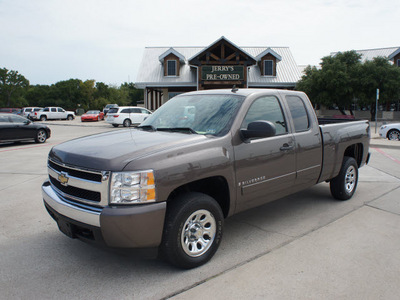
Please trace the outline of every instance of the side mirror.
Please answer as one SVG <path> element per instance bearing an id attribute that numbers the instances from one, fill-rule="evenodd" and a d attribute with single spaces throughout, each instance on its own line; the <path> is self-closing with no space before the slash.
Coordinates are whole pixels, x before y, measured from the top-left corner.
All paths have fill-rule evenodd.
<path id="1" fill-rule="evenodd" d="M 24 121 L 24 124 L 27 125 L 31 124 L 33 122 L 31 121 L 27 119 L 27 120 Z"/>
<path id="2" fill-rule="evenodd" d="M 276 128 L 274 124 L 272 122 L 268 121 L 256 121 L 249 123 L 247 129 L 241 129 L 240 131 L 243 138 L 247 140 L 247 139 L 256 138 L 264 138 L 274 136 L 276 133 Z"/>

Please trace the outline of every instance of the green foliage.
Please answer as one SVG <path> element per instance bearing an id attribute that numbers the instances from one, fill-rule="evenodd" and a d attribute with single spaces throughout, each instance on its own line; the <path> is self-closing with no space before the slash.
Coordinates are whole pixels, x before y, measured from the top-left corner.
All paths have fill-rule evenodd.
<path id="1" fill-rule="evenodd" d="M 385 58 L 381 57 L 375 58 L 371 61 L 361 62 L 361 56 L 354 51 L 339 53 L 334 56 L 328 56 L 323 58 L 319 68 L 308 66 L 305 70 L 305 74 L 298 83 L 297 89 L 306 92 L 314 104 L 322 104 L 328 106 L 338 106 L 344 115 L 344 109 L 350 109 L 356 98 L 359 105 L 368 106 L 371 108 L 371 116 L 374 112 L 375 106 L 376 89 L 380 88 L 381 101 L 389 103 L 400 98 L 400 68 L 392 64 Z"/>
<path id="2" fill-rule="evenodd" d="M 0 106 L 5 106 L 9 107 L 13 106 L 17 107 L 26 102 L 22 98 L 25 91 L 24 89 L 29 86 L 29 81 L 22 75 L 18 73 L 18 71 L 9 70 L 3 67 L 0 71 Z"/>

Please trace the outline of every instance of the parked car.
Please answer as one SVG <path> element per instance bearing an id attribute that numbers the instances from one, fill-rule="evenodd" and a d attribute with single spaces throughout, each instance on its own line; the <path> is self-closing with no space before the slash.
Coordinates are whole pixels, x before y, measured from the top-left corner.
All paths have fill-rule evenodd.
<path id="1" fill-rule="evenodd" d="M 292 194 L 321 182 L 330 182 L 330 190 L 333 197 L 339 200 L 349 200 L 356 191 L 358 179 L 358 169 L 369 161 L 370 126 L 368 120 L 348 120 L 318 119 L 311 103 L 305 93 L 285 90 L 251 89 L 197 91 L 179 95 L 168 101 L 136 128 L 75 139 L 52 147 L 48 157 L 48 177 L 42 186 L 42 193 L 46 209 L 57 223 L 60 231 L 71 237 L 112 247 L 131 248 L 155 248 L 160 251 L 160 256 L 181 268 L 193 268 L 208 262 L 216 252 L 223 236 L 224 218 L 243 211 Z"/>
<path id="2" fill-rule="evenodd" d="M 80 117 L 82 122 L 89 121 L 97 121 L 104 120 L 104 113 L 99 110 L 92 110 L 88 111 Z"/>
<path id="3" fill-rule="evenodd" d="M 24 117 L 12 114 L 4 113 L 0 113 L 0 142 L 20 141 L 29 140 L 34 140 L 38 143 L 44 143 L 51 135 L 51 131 L 49 127 L 45 125 L 41 124 L 35 124 L 31 121 Z"/>
<path id="4" fill-rule="evenodd" d="M 34 120 L 39 120 L 44 121 L 52 119 L 60 119 L 73 120 L 75 117 L 75 113 L 72 111 L 67 111 L 60 107 L 47 107 L 43 109 L 30 115 L 30 117 Z"/>
<path id="5" fill-rule="evenodd" d="M 383 138 L 386 138 L 390 140 L 400 140 L 400 123 L 393 123 L 389 124 L 385 124 L 380 127 L 379 132 L 379 136 Z"/>
<path id="6" fill-rule="evenodd" d="M 134 124 L 139 124 L 144 121 L 147 117 L 151 115 L 151 111 L 144 108 L 138 107 L 132 107 L 122 106 L 117 108 L 111 108 L 108 113 L 106 118 L 106 122 L 112 124 L 115 128 L 122 124 L 124 127 L 128 127 Z"/>
<path id="7" fill-rule="evenodd" d="M 118 108 L 118 104 L 108 104 L 103 108 L 103 112 L 105 116 L 107 115 L 108 111 L 112 108 Z"/>
<path id="8" fill-rule="evenodd" d="M 29 119 L 29 115 L 31 112 L 38 111 L 39 111 L 44 108 L 40 107 L 24 107 L 23 109 L 22 107 L 21 113 L 20 115 L 25 117 Z"/>
<path id="9" fill-rule="evenodd" d="M 19 114 L 21 111 L 21 109 L 19 108 L 0 108 L 0 113 L 8 113 Z"/>

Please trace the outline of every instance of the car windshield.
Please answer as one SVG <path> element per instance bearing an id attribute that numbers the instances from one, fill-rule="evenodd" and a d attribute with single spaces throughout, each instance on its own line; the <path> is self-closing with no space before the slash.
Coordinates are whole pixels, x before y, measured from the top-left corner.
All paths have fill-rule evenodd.
<path id="1" fill-rule="evenodd" d="M 145 120 L 139 127 L 144 129 L 149 128 L 153 130 L 166 131 L 176 131 L 188 133 L 207 134 L 218 136 L 222 136 L 228 132 L 235 116 L 243 101 L 244 97 L 236 95 L 220 95 L 204 94 L 202 95 L 186 95 L 175 97 L 163 105 Z"/>
<path id="2" fill-rule="evenodd" d="M 100 112 L 96 110 L 91 110 L 86 113 L 87 114 L 97 114 Z"/>

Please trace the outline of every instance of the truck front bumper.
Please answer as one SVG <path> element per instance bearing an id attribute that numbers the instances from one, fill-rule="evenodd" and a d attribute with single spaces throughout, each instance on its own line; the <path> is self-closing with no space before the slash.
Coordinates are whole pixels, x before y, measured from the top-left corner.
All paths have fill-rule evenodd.
<path id="1" fill-rule="evenodd" d="M 163 230 L 166 208 L 166 202 L 162 202 L 143 205 L 138 205 L 126 207 L 116 207 L 92 208 L 70 202 L 65 200 L 56 193 L 50 185 L 49 181 L 45 181 L 42 186 L 42 193 L 45 206 L 50 215 L 57 223 L 60 230 L 68 236 L 72 238 L 76 238 L 105 245 L 109 247 L 128 248 L 146 248 L 157 247 L 161 242 Z"/>

